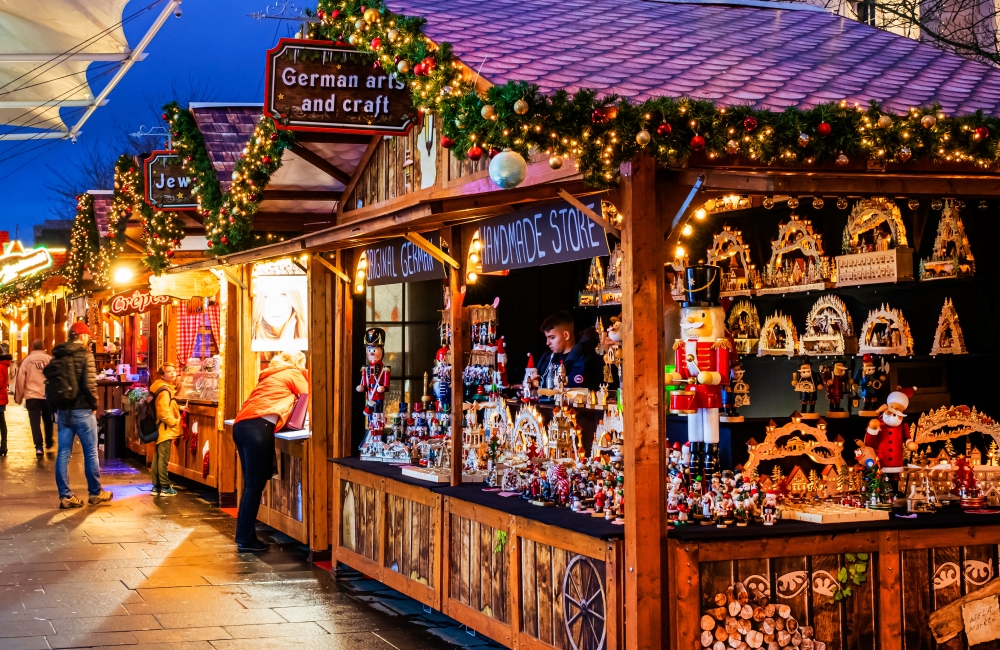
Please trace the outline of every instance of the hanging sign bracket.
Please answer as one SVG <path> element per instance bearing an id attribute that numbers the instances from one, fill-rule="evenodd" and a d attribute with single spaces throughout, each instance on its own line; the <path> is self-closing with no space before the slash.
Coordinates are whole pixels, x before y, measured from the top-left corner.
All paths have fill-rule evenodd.
<path id="1" fill-rule="evenodd" d="M 407 232 L 404 236 L 406 240 L 410 242 L 439 261 L 456 269 L 460 267 L 459 263 L 453 258 L 442 250 L 417 233 Z"/>
<path id="2" fill-rule="evenodd" d="M 610 232 L 620 238 L 622 232 L 601 215 L 589 208 L 575 197 L 563 189 L 560 188 L 558 192 L 561 197 L 588 217 L 601 225 L 606 231 Z"/>
<path id="3" fill-rule="evenodd" d="M 315 254 L 314 258 L 340 279 L 344 282 L 350 285 L 351 283 L 350 278 L 342 271 L 330 262 L 320 254 Z"/>

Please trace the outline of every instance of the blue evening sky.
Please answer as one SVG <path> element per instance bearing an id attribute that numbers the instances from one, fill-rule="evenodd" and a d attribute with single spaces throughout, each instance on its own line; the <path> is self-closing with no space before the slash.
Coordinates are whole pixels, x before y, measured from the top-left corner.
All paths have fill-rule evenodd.
<path id="1" fill-rule="evenodd" d="M 173 99 L 175 89 L 185 101 L 262 102 L 264 53 L 282 36 L 294 36 L 299 24 L 291 21 L 257 20 L 246 15 L 266 9 L 273 0 L 183 0 L 181 18 L 170 17 L 152 41 L 145 61 L 137 62 L 110 95 L 108 104 L 98 109 L 84 126 L 77 145 L 66 141 L 16 143 L 0 141 L 0 230 L 8 230 L 13 237 L 16 225 L 26 246 L 32 239 L 32 226 L 48 218 L 73 218 L 60 194 L 45 187 L 65 180 L 81 184 L 85 181 L 80 168 L 95 151 L 117 156 L 115 142 L 139 130 L 140 125 L 161 126 L 160 109 L 152 112 L 150 105 L 158 106 Z M 130 46 L 135 46 L 165 4 L 161 2 L 124 26 Z M 89 68 L 92 92 L 97 95 L 111 76 L 100 77 L 99 62 Z M 132 0 L 125 8 L 124 17 L 136 13 L 156 0 Z M 72 126 L 81 109 L 63 109 L 63 119 Z M 155 139 L 146 139 L 147 149 L 160 145 Z M 303 0 L 298 6 L 315 6 L 311 0 Z M 192 88 L 201 96 L 190 96 Z"/>

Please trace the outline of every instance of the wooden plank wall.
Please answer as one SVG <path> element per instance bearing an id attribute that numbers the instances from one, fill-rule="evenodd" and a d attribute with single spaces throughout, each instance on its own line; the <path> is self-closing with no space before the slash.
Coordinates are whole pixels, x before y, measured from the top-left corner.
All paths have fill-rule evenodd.
<path id="1" fill-rule="evenodd" d="M 379 556 L 379 537 L 377 533 L 376 518 L 377 491 L 375 487 L 363 485 L 349 480 L 341 480 L 340 512 L 342 517 L 341 524 L 340 546 L 370 561 L 377 561 Z"/>
<path id="2" fill-rule="evenodd" d="M 388 494 L 385 512 L 387 540 L 385 550 L 385 567 L 411 580 L 434 587 L 433 564 L 432 556 L 435 543 L 433 532 L 431 507 L 394 494 Z"/>
<path id="3" fill-rule="evenodd" d="M 171 454 L 168 464 L 169 471 L 194 481 L 213 487 L 217 487 L 217 457 L 219 432 L 216 426 L 216 407 L 191 404 L 188 407 L 188 421 L 189 435 L 197 439 L 192 453 L 190 438 L 178 438 L 171 447 Z M 209 473 L 207 477 L 203 476 L 203 453 L 206 442 L 209 446 Z"/>
<path id="4" fill-rule="evenodd" d="M 508 625 L 511 621 L 508 603 L 508 581 L 509 577 L 508 554 L 498 535 L 499 529 L 452 513 L 449 522 L 449 598 L 477 611 L 486 616 Z"/>
<path id="5" fill-rule="evenodd" d="M 276 459 L 279 476 L 270 480 L 262 502 L 275 512 L 300 522 L 304 522 L 303 503 L 303 457 L 276 450 Z"/>
<path id="6" fill-rule="evenodd" d="M 360 201 L 362 207 L 403 196 L 421 188 L 420 156 L 424 153 L 418 146 L 419 128 L 414 128 L 407 136 L 383 138 L 376 148 L 366 168 L 358 180 L 345 205 L 345 213 L 357 209 Z M 436 137 L 431 136 L 435 147 L 439 147 Z"/>

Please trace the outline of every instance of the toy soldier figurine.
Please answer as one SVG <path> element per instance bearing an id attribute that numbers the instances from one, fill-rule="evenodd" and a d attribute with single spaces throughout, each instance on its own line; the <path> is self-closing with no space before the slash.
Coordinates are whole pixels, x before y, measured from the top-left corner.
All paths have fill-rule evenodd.
<path id="1" fill-rule="evenodd" d="M 803 361 L 800 365 L 798 372 L 793 372 L 793 377 L 791 384 L 799 395 L 801 405 L 800 412 L 804 419 L 814 419 L 819 417 L 815 410 L 817 395 L 817 384 L 812 374 L 811 364 L 807 361 Z"/>
<path id="2" fill-rule="evenodd" d="M 730 378 L 728 384 L 722 386 L 722 397 L 723 413 L 719 420 L 726 422 L 744 422 L 744 417 L 737 412 L 739 407 L 749 405 L 749 389 L 743 379 L 745 372 L 738 360 L 734 358 L 730 371 Z"/>
<path id="3" fill-rule="evenodd" d="M 374 434 L 380 434 L 385 425 L 384 406 L 384 397 L 390 381 L 390 368 L 382 364 L 386 332 L 380 328 L 371 328 L 366 331 L 364 340 L 366 352 L 367 364 L 361 368 L 361 381 L 355 390 L 365 394 L 366 404 L 364 411 L 367 419 L 367 428 Z"/>
<path id="4" fill-rule="evenodd" d="M 845 418 L 849 416 L 842 403 L 844 394 L 850 390 L 851 382 L 844 364 L 838 361 L 832 368 L 821 366 L 820 371 L 826 390 L 828 402 L 828 409 L 825 418 Z"/>
<path id="5" fill-rule="evenodd" d="M 855 382 L 858 396 L 860 400 L 860 406 L 859 415 L 870 417 L 875 417 L 879 415 L 878 406 L 879 394 L 886 379 L 886 375 L 876 369 L 874 356 L 866 353 L 863 357 L 862 369 L 855 375 Z"/>
<path id="6" fill-rule="evenodd" d="M 887 401 L 877 412 L 880 417 L 869 422 L 864 442 L 866 446 L 872 447 L 884 473 L 899 473 L 904 465 L 903 450 L 904 442 L 909 436 L 909 426 L 902 421 L 906 417 L 904 412 L 915 389 L 911 388 L 902 388 L 889 394 Z"/>
<path id="7" fill-rule="evenodd" d="M 714 265 L 696 265 L 685 268 L 685 285 L 687 302 L 683 302 L 680 321 L 682 337 L 674 342 L 675 370 L 669 374 L 670 384 L 686 385 L 683 390 L 674 390 L 670 396 L 670 412 L 688 414 L 688 435 L 691 445 L 692 477 L 703 472 L 703 476 L 711 476 L 717 470 L 720 414 L 722 387 L 729 384 L 731 363 L 735 358 L 734 348 L 725 330 L 725 312 L 719 303 L 721 276 L 721 268 Z"/>

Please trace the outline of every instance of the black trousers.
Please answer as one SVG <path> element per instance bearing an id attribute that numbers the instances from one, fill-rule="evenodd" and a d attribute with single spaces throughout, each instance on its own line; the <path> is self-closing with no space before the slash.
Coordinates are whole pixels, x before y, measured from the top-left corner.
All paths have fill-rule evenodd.
<path id="1" fill-rule="evenodd" d="M 41 448 L 43 445 L 42 430 L 42 425 L 44 425 L 44 439 L 46 448 L 54 445 L 53 434 L 53 414 L 46 399 L 40 399 L 30 398 L 25 400 L 25 407 L 28 412 L 33 441 L 36 448 Z"/>
<path id="2" fill-rule="evenodd" d="M 243 487 L 238 512 L 235 540 L 237 544 L 243 546 L 256 544 L 258 540 L 255 526 L 263 492 L 268 481 L 272 477 L 275 451 L 275 424 L 260 417 L 235 423 L 233 427 L 233 438 L 239 455 L 243 478 Z"/>

